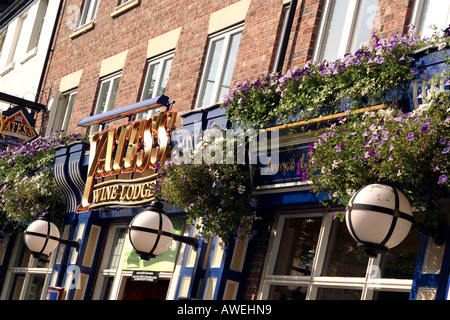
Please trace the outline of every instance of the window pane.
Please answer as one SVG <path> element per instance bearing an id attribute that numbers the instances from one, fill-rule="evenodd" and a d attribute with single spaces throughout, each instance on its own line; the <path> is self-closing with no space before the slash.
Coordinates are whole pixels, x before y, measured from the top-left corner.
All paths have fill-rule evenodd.
<path id="1" fill-rule="evenodd" d="M 384 291 L 375 291 L 373 296 L 373 300 L 409 300 L 410 293 L 408 292 L 404 292 Z"/>
<path id="2" fill-rule="evenodd" d="M 325 59 L 331 61 L 335 60 L 337 58 L 339 45 L 341 44 L 343 37 L 342 30 L 346 21 L 346 15 L 348 8 L 350 4 L 348 0 L 337 0 L 333 2 L 331 10 L 330 22 L 328 24 L 327 29 L 325 32 L 325 38 L 322 59 Z"/>
<path id="3" fill-rule="evenodd" d="M 352 289 L 330 288 L 319 288 L 317 292 L 317 295 L 316 299 L 319 300 L 360 300 L 361 298 L 362 290 Z"/>
<path id="4" fill-rule="evenodd" d="M 114 238 L 111 250 L 109 257 L 109 260 L 106 269 L 114 269 L 118 267 L 121 252 L 123 247 L 126 232 L 126 228 L 117 228 L 115 232 Z"/>
<path id="5" fill-rule="evenodd" d="M 216 102 L 223 102 L 223 96 L 229 92 L 231 82 L 234 68 L 239 47 L 241 37 L 241 33 L 237 33 L 231 37 L 231 42 L 224 70 L 224 73 L 220 89 L 219 94 L 216 98 Z"/>
<path id="6" fill-rule="evenodd" d="M 106 108 L 105 112 L 113 109 L 118 88 L 120 80 L 120 78 L 115 78 L 113 81 L 113 82 L 110 95 L 108 101 L 107 110 Z"/>
<path id="7" fill-rule="evenodd" d="M 105 277 L 100 297 L 99 299 L 102 300 L 106 300 L 110 297 L 109 296 L 111 289 L 113 283 L 114 277 Z"/>
<path id="8" fill-rule="evenodd" d="M 275 285 L 270 287 L 269 296 L 268 295 L 268 300 L 304 300 L 306 299 L 307 291 L 307 287 L 285 286 L 275 286 Z"/>
<path id="9" fill-rule="evenodd" d="M 110 81 L 106 81 L 101 84 L 100 92 L 99 97 L 97 110 L 96 110 L 95 114 L 103 113 L 105 111 L 105 107 L 107 103 L 108 94 L 110 85 L 111 85 Z"/>
<path id="10" fill-rule="evenodd" d="M 160 86 L 158 91 L 157 96 L 164 95 L 166 88 L 170 71 L 172 63 L 172 59 L 171 59 L 164 61 L 164 66 L 162 74 L 160 81 Z"/>
<path id="11" fill-rule="evenodd" d="M 221 56 L 222 50 L 224 43 L 224 39 L 219 40 L 215 41 L 211 44 L 210 53 L 210 60 L 208 64 L 205 79 L 205 83 L 203 87 L 201 102 L 200 106 L 206 106 L 211 104 L 211 99 L 212 93 L 215 83 Z"/>
<path id="12" fill-rule="evenodd" d="M 380 264 L 381 276 L 383 278 L 408 279 L 413 279 L 414 272 L 421 239 L 421 233 L 412 230 L 404 241 L 395 247 L 391 248 L 388 253 L 382 255 Z M 377 276 L 375 273 L 373 276 Z"/>
<path id="13" fill-rule="evenodd" d="M 429 27 L 435 25 L 439 30 L 447 27 L 450 7 L 450 0 L 438 0 L 440 1 L 432 0 L 424 0 L 423 7 L 420 17 L 419 27 L 418 29 L 422 36 L 430 37 L 433 33 L 433 29 Z"/>
<path id="14" fill-rule="evenodd" d="M 347 277 L 365 277 L 368 265 L 368 259 L 363 250 L 357 248 L 357 244 L 354 239 L 350 236 L 345 223 L 337 219 L 333 221 L 331 229 L 325 258 L 322 273 L 324 276 Z"/>
<path id="15" fill-rule="evenodd" d="M 71 93 L 66 101 L 66 99 L 64 99 L 67 104 L 67 105 L 65 108 L 65 112 L 63 120 L 63 123 L 61 127 L 62 130 L 67 130 L 73 107 L 74 103 L 75 103 L 76 93 Z"/>
<path id="16" fill-rule="evenodd" d="M 153 94 L 157 79 L 156 79 L 158 72 L 159 67 L 159 63 L 155 64 L 149 65 L 149 69 L 146 82 L 146 88 L 144 88 L 144 91 L 143 100 L 149 99 L 153 97 Z"/>
<path id="17" fill-rule="evenodd" d="M 350 52 L 356 52 L 362 43 L 366 42 L 368 43 L 371 37 L 373 29 L 374 21 L 377 9 L 378 0 L 361 0 L 360 4 L 356 25 L 355 24 L 351 48 Z"/>
<path id="18" fill-rule="evenodd" d="M 45 281 L 45 275 L 35 274 L 36 275 L 31 275 L 30 278 L 28 288 L 26 295 L 26 300 L 40 300 Z"/>
<path id="19" fill-rule="evenodd" d="M 317 243 L 322 223 L 322 217 L 314 217 L 312 218 L 292 218 L 286 219 L 283 230 L 280 246 L 274 271 L 274 274 L 279 275 L 306 276 L 311 274 L 311 270 L 316 251 Z"/>

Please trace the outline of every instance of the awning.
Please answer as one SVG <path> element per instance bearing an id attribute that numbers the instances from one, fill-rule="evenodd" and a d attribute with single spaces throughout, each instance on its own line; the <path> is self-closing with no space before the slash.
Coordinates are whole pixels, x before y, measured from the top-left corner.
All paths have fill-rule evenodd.
<path id="1" fill-rule="evenodd" d="M 1 101 L 12 104 L 12 105 L 24 107 L 29 108 L 36 111 L 41 111 L 45 109 L 45 105 L 28 100 L 14 96 L 1 92 L 0 93 L 0 101 Z"/>
<path id="2" fill-rule="evenodd" d="M 113 121 L 123 118 L 128 117 L 137 113 L 145 111 L 163 106 L 167 106 L 172 102 L 169 102 L 169 98 L 163 95 L 158 97 L 138 102 L 127 106 L 112 110 L 86 118 L 78 122 L 78 126 L 82 126 L 86 127 L 91 125 L 107 123 Z"/>

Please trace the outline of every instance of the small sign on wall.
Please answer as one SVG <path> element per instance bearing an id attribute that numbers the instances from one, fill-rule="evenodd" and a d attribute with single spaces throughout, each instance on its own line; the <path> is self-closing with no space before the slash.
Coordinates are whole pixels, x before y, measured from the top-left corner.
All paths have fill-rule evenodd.
<path id="1" fill-rule="evenodd" d="M 159 277 L 159 272 L 149 271 L 133 271 L 132 277 L 131 280 L 134 281 L 139 281 L 152 282 L 156 283 L 158 281 Z"/>

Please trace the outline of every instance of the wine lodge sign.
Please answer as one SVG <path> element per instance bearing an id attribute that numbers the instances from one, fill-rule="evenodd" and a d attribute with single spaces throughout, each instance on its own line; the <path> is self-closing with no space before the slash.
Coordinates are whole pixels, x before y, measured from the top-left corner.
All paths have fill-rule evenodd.
<path id="1" fill-rule="evenodd" d="M 85 212 L 89 210 L 107 206 L 137 206 L 151 202 L 155 196 L 155 187 L 158 175 L 156 171 L 158 163 L 164 160 L 170 145 L 170 133 L 176 118 L 176 112 L 163 112 L 147 120 L 143 119 L 123 125 L 119 127 L 95 133 L 90 138 L 90 162 L 85 186 L 81 203 L 78 207 L 77 212 Z"/>

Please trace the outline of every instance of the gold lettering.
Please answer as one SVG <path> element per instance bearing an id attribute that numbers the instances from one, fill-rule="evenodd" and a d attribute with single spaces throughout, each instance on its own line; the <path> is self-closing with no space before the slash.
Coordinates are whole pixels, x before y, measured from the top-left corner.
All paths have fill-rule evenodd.
<path id="1" fill-rule="evenodd" d="M 122 167 L 122 172 L 133 172 L 135 169 L 137 158 L 137 151 L 142 137 L 144 132 L 145 120 L 139 121 L 133 124 L 128 142 L 128 145 L 124 161 Z"/>
<path id="2" fill-rule="evenodd" d="M 83 212 L 88 211 L 90 206 L 90 199 L 93 187 L 94 177 L 95 179 L 95 173 L 99 164 L 100 156 L 102 153 L 108 136 L 106 132 L 101 134 L 94 134 L 91 138 L 90 155 L 93 155 L 90 165 L 88 173 L 84 191 L 82 197 L 81 203 L 78 207 L 77 212 Z"/>

